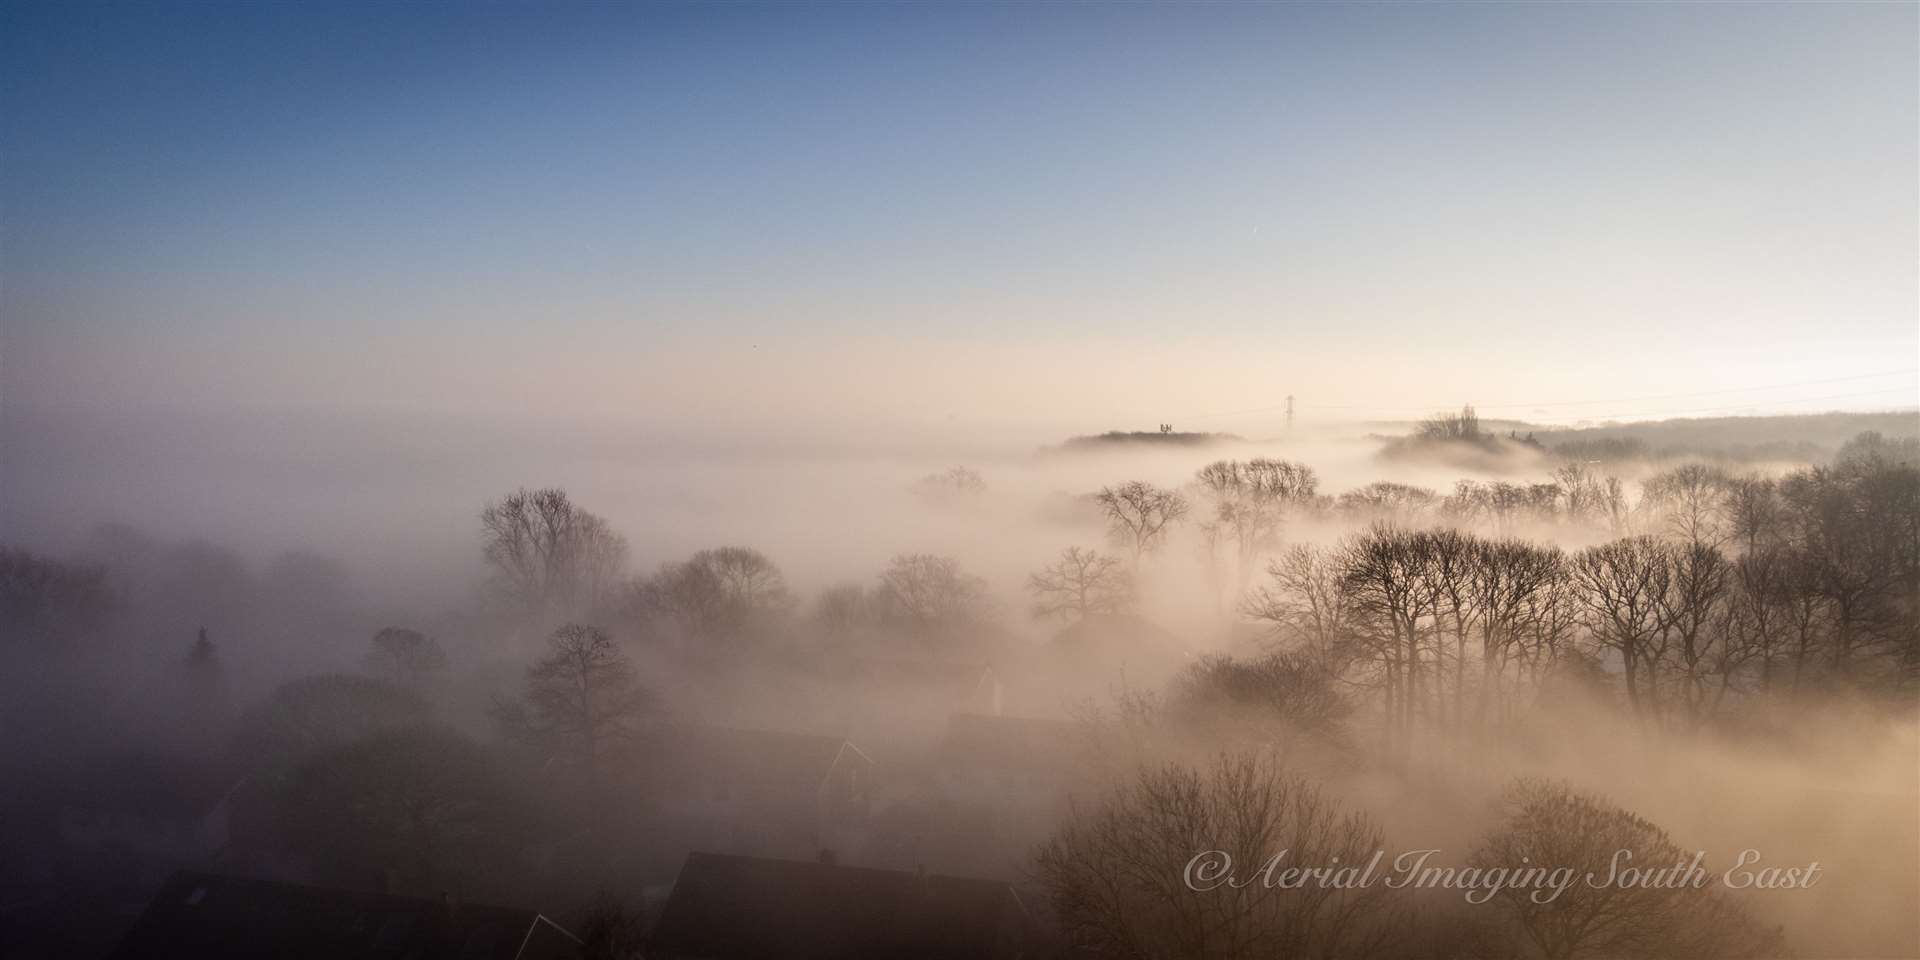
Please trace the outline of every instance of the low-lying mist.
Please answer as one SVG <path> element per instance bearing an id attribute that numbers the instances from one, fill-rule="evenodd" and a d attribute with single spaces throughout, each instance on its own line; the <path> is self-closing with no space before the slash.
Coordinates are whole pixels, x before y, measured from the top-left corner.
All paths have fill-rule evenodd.
<path id="1" fill-rule="evenodd" d="M 609 889 L 647 916 L 687 852 L 705 849 L 997 878 L 1029 890 L 1063 948 L 1113 942 L 1144 906 L 1085 899 L 1085 830 L 1157 788 L 1151 771 L 1175 768 L 1210 790 L 1232 780 L 1226 757 L 1261 757 L 1378 825 L 1386 850 L 1435 849 L 1437 861 L 1462 866 L 1514 825 L 1515 783 L 1537 777 L 1642 817 L 1719 872 L 1754 848 L 1769 866 L 1820 863 L 1827 881 L 1805 889 L 1723 891 L 1756 939 L 1684 940 L 1704 950 L 1894 957 L 1920 953 L 1912 904 L 1920 894 L 1920 727 L 1913 712 L 1919 503 L 1911 435 L 1811 441 L 1658 449 L 1573 433 L 1483 428 L 1466 413 L 1383 438 L 1380 425 L 1309 425 L 1246 437 L 1161 442 L 1154 434 L 1063 444 L 1065 435 L 625 436 L 619 430 L 328 419 L 112 422 L 16 413 L 7 423 L 5 765 L 11 783 L 6 882 L 138 900 L 158 865 L 213 864 L 238 872 L 429 895 L 446 887 L 580 917 Z M 472 757 L 458 781 L 494 819 L 448 838 L 331 817 L 337 797 L 385 796 L 379 757 L 407 756 L 423 723 L 438 731 L 434 755 Z M 818 740 L 871 763 L 830 825 L 767 794 L 740 808 L 734 770 Z M 1522 911 L 1448 903 L 1416 909 L 1427 955 L 1541 956 Z M 223 842 L 211 853 L 90 820 L 116 782 L 139 804 L 220 804 Z M 581 727 L 542 688 L 571 663 L 624 706 Z M 1668 930 L 1615 954 L 1653 956 L 1681 948 Z M 187 770 L 217 785 L 188 802 Z M 1380 956 L 1416 948 L 1380 934 Z"/>

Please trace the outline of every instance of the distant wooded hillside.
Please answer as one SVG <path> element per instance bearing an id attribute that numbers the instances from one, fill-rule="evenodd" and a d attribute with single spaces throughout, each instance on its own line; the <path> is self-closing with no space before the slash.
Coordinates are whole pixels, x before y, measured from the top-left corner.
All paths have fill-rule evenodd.
<path id="1" fill-rule="evenodd" d="M 1184 446 L 1195 446 L 1227 442 L 1238 442 L 1244 438 L 1228 433 L 1138 431 L 1111 431 L 1103 434 L 1072 437 L 1061 446 L 1066 449 L 1085 449 L 1127 444 L 1154 444 Z"/>

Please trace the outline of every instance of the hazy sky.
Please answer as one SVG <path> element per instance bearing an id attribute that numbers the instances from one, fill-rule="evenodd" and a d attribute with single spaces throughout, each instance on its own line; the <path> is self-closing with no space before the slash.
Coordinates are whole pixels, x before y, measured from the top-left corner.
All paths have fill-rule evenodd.
<path id="1" fill-rule="evenodd" d="M 1291 392 L 1307 416 L 1409 416 L 1441 402 L 1534 419 L 1912 404 L 1919 361 L 1920 6 L 1910 3 L 1383 6 L 625 6 L 358 4 L 8 5 L 0 9 L 0 216 L 4 216 L 0 401 L 103 415 L 212 410 L 269 418 L 283 411 L 593 420 L 740 430 L 1023 423 L 1087 430 L 1156 424 L 1258 430 Z"/>

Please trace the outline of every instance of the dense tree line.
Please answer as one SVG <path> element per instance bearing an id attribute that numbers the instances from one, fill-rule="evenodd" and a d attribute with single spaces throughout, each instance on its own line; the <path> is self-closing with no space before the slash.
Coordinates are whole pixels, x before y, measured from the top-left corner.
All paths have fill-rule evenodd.
<path id="1" fill-rule="evenodd" d="M 1325 656 L 1377 697 L 1388 731 L 1477 728 L 1504 718 L 1555 671 L 1581 669 L 1597 661 L 1618 672 L 1625 707 L 1650 724 L 1693 726 L 1709 721 L 1742 698 L 1826 685 L 1911 692 L 1920 653 L 1916 600 L 1920 579 L 1920 474 L 1913 466 L 1868 456 L 1770 478 L 1737 478 L 1708 467 L 1687 465 L 1653 478 L 1639 510 L 1648 530 L 1571 552 L 1548 544 L 1437 527 L 1380 522 L 1329 547 L 1295 546 L 1269 562 L 1269 582 L 1247 595 L 1244 615 L 1272 626 L 1277 641 Z"/>

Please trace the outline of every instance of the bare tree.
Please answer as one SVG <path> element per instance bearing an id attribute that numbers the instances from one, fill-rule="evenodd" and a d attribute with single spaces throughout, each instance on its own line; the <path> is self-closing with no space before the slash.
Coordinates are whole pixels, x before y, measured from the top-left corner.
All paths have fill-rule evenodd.
<path id="1" fill-rule="evenodd" d="M 1198 488 L 1209 504 L 1213 528 L 1231 537 L 1236 557 L 1236 593 L 1243 591 L 1251 575 L 1251 566 L 1258 552 L 1274 544 L 1288 511 L 1313 503 L 1318 482 L 1316 473 L 1307 465 L 1257 457 L 1248 461 L 1221 460 L 1207 465 L 1195 473 Z"/>
<path id="2" fill-rule="evenodd" d="M 1783 534 L 1784 510 L 1773 480 L 1755 473 L 1732 479 L 1727 495 L 1726 513 L 1731 533 L 1745 553 L 1753 553 L 1779 540 Z"/>
<path id="3" fill-rule="evenodd" d="M 1414 730 L 1414 717 L 1431 699 L 1433 681 L 1427 676 L 1430 668 L 1423 660 L 1423 638 L 1428 634 L 1435 597 L 1431 579 L 1426 574 L 1429 540 L 1424 534 L 1376 525 L 1343 545 L 1340 559 L 1343 591 L 1354 609 L 1356 630 L 1371 648 L 1380 665 L 1385 714 L 1384 732 L 1391 746 L 1397 736 L 1402 747 Z"/>
<path id="4" fill-rule="evenodd" d="M 1576 599 L 1576 589 L 1568 572 L 1570 568 L 1569 559 L 1555 551 L 1554 562 L 1559 569 L 1556 575 L 1546 580 L 1542 588 L 1523 599 L 1519 616 L 1521 626 L 1511 647 L 1519 670 L 1528 681 L 1538 684 L 1549 676 L 1560 674 L 1578 677 L 1590 693 L 1595 687 L 1589 680 L 1604 685 L 1605 677 L 1599 674 L 1596 660 L 1575 645 L 1582 635 L 1582 609 Z M 1511 706 L 1513 702 L 1510 698 L 1504 705 Z"/>
<path id="5" fill-rule="evenodd" d="M 1571 460 L 1556 468 L 1551 475 L 1555 484 L 1560 488 L 1564 501 L 1564 515 L 1570 521 L 1577 523 L 1592 523 L 1601 516 L 1601 481 L 1579 460 Z"/>
<path id="6" fill-rule="evenodd" d="M 1256 494 L 1246 473 L 1245 465 L 1238 461 L 1220 460 L 1203 467 L 1195 474 L 1201 495 L 1208 501 L 1210 531 L 1232 544 L 1235 558 L 1235 595 L 1240 592 L 1248 578 L 1247 566 L 1256 551 L 1278 532 L 1280 521 L 1279 513 L 1270 502 Z"/>
<path id="7" fill-rule="evenodd" d="M 1257 870 L 1284 847 L 1287 866 L 1363 863 L 1381 844 L 1381 832 L 1363 813 L 1346 813 L 1308 782 L 1257 759 L 1224 757 L 1203 771 L 1173 764 L 1146 770 L 1115 787 L 1096 807 L 1075 809 L 1069 822 L 1037 853 L 1037 872 L 1071 945 L 1095 957 L 1216 960 L 1244 957 L 1366 957 L 1376 952 L 1391 893 L 1381 886 L 1359 889 L 1309 883 L 1292 890 L 1258 882 Z M 1190 882 L 1189 863 L 1207 851 L 1221 851 L 1248 884 Z"/>
<path id="8" fill-rule="evenodd" d="M 1186 516 L 1190 507 L 1186 498 L 1177 491 L 1158 487 L 1142 481 L 1131 481 L 1115 487 L 1105 487 L 1095 496 L 1108 522 L 1110 536 L 1114 543 L 1130 548 L 1136 567 L 1143 557 L 1157 551 L 1164 543 L 1172 527 Z"/>
<path id="9" fill-rule="evenodd" d="M 1699 542 L 1671 548 L 1669 585 L 1660 600 L 1663 616 L 1671 626 L 1673 640 L 1671 648 L 1682 707 L 1689 722 L 1698 722 L 1709 705 L 1711 677 L 1727 662 L 1726 653 L 1730 644 L 1725 617 L 1733 570 L 1724 555 L 1715 547 Z"/>
<path id="10" fill-rule="evenodd" d="M 735 644 L 758 638 L 779 623 L 794 605 L 779 567 L 759 551 L 743 547 L 722 547 L 698 552 L 686 562 L 667 565 L 654 576 L 638 585 L 636 599 L 643 613 L 670 620 L 682 635 L 706 643 Z"/>
<path id="11" fill-rule="evenodd" d="M 1441 505 L 1441 513 L 1455 522 L 1501 536 L 1511 535 L 1523 523 L 1551 523 L 1558 519 L 1556 513 L 1564 492 L 1558 484 L 1516 484 L 1498 480 L 1488 481 L 1461 480 L 1456 482 L 1454 492 L 1445 498 Z"/>
<path id="12" fill-rule="evenodd" d="M 1786 658 L 1791 667 L 1790 687 L 1797 692 L 1808 677 L 1810 669 L 1817 667 L 1816 655 L 1825 643 L 1831 620 L 1830 605 L 1820 586 L 1820 575 L 1817 562 L 1799 550 L 1788 550 L 1779 558 L 1777 575 L 1772 596 L 1784 615 L 1788 636 Z"/>
<path id="13" fill-rule="evenodd" d="M 570 623 L 555 630 L 549 640 L 549 654 L 527 669 L 523 702 L 504 701 L 495 705 L 495 718 L 509 738 L 531 745 L 555 757 L 576 763 L 591 772 L 608 750 L 633 738 L 640 722 L 654 711 L 652 693 L 638 683 L 631 662 L 607 634 L 596 628 Z"/>
<path id="14" fill-rule="evenodd" d="M 537 490 L 522 489 L 484 507 L 481 513 L 485 559 L 494 571 L 493 584 L 499 595 L 538 616 L 570 616 L 589 612 L 612 597 L 626 563 L 627 543 L 601 518 L 575 505 L 563 490 L 550 488 Z"/>
<path id="15" fill-rule="evenodd" d="M 1539 885 L 1507 885 L 1494 894 L 1525 941 L 1546 960 L 1567 960 L 1578 957 L 1757 957 L 1777 955 L 1782 943 L 1778 931 L 1764 931 L 1709 886 L 1702 868 L 1702 885 L 1663 886 L 1607 881 L 1622 850 L 1631 856 L 1630 866 L 1648 868 L 1687 864 L 1691 859 L 1657 826 L 1629 812 L 1557 782 L 1525 779 L 1512 783 L 1504 794 L 1505 819 L 1470 852 L 1470 865 L 1485 870 L 1511 870 L 1520 865 L 1567 871 L 1568 883 L 1558 896 L 1547 900 Z"/>
<path id="16" fill-rule="evenodd" d="M 954 506 L 978 500 L 987 492 L 987 484 L 977 472 L 965 466 L 954 466 L 944 471 L 927 475 L 914 484 L 913 491 L 926 502 L 935 506 Z"/>
<path id="17" fill-rule="evenodd" d="M 1643 484 L 1642 508 L 1657 517 L 1669 535 L 1683 543 L 1721 546 L 1732 534 L 1731 511 L 1735 482 L 1722 468 L 1691 462 L 1654 475 Z"/>
<path id="18" fill-rule="evenodd" d="M 1804 585 L 1823 601 L 1825 669 L 1840 677 L 1869 680 L 1876 668 L 1886 668 L 1878 681 L 1909 685 L 1920 672 L 1920 603 L 1920 469 L 1879 456 L 1857 456 L 1829 468 L 1817 467 L 1785 477 L 1779 487 L 1786 510 L 1788 538 L 1800 558 Z"/>
<path id="19" fill-rule="evenodd" d="M 1322 660 L 1304 652 L 1280 652 L 1247 661 L 1220 655 L 1204 656 L 1177 675 L 1168 686 L 1164 705 L 1171 716 L 1206 731 L 1212 741 L 1251 739 L 1253 744 L 1272 746 L 1311 740 L 1344 748 L 1347 740 L 1346 723 L 1353 711 L 1333 667 Z"/>
<path id="20" fill-rule="evenodd" d="M 1666 599 L 1673 575 L 1670 554 L 1658 540 L 1648 536 L 1621 539 L 1586 549 L 1573 557 L 1571 572 L 1578 598 L 1587 613 L 1586 622 L 1595 643 L 1620 654 L 1629 703 L 1637 715 L 1657 717 L 1660 709 L 1659 674 L 1672 624 Z"/>
<path id="21" fill-rule="evenodd" d="M 1337 558 L 1307 543 L 1290 546 L 1267 565 L 1270 583 L 1256 589 L 1243 601 L 1242 612 L 1247 618 L 1269 624 L 1271 640 L 1300 646 L 1321 660 L 1330 660 L 1349 637 L 1351 610 L 1345 594 Z"/>
<path id="22" fill-rule="evenodd" d="M 1054 563 L 1029 576 L 1027 587 L 1034 597 L 1033 613 L 1038 618 L 1065 617 L 1077 621 L 1096 615 L 1121 613 L 1129 609 L 1134 601 L 1134 583 L 1119 559 L 1101 555 L 1096 551 L 1072 547 L 1064 551 Z"/>
<path id="23" fill-rule="evenodd" d="M 1844 443 L 1834 454 L 1833 464 L 1842 468 L 1877 470 L 1901 466 L 1920 469 L 1920 437 L 1912 436 L 1889 438 L 1880 432 L 1871 430 L 1859 433 Z"/>
<path id="24" fill-rule="evenodd" d="M 1608 527 L 1616 537 L 1624 534 L 1624 528 L 1616 523 L 1626 516 L 1625 486 L 1616 476 L 1598 474 L 1581 461 L 1576 460 L 1565 463 L 1552 474 L 1554 482 L 1563 495 L 1566 519 L 1577 524 Z"/>
<path id="25" fill-rule="evenodd" d="M 1474 587 L 1480 540 L 1457 529 L 1443 529 L 1424 534 L 1422 538 L 1427 544 L 1423 574 L 1428 581 L 1434 606 L 1433 618 L 1437 634 L 1451 633 L 1453 641 L 1452 651 L 1447 651 L 1443 636 L 1437 638 L 1436 653 L 1442 657 L 1452 654 L 1452 698 L 1436 697 L 1436 706 L 1451 711 L 1449 720 L 1456 728 L 1464 725 L 1467 696 L 1468 639 L 1483 613 Z M 1445 668 L 1436 671 L 1436 689 L 1445 682 Z"/>
<path id="26" fill-rule="evenodd" d="M 950 631 L 970 626 L 983 620 L 987 613 L 987 586 L 984 580 L 966 573 L 953 558 L 926 554 L 909 554 L 894 557 L 881 575 L 878 596 L 884 617 L 918 630 Z"/>
<path id="27" fill-rule="evenodd" d="M 1478 541 L 1474 549 L 1469 589 L 1479 616 L 1481 676 L 1477 715 L 1484 724 L 1490 703 L 1499 706 L 1508 663 L 1517 655 L 1528 659 L 1536 671 L 1541 665 L 1538 658 L 1527 655 L 1556 648 L 1564 631 L 1563 620 L 1556 622 L 1550 605 L 1565 574 L 1564 557 L 1558 550 L 1517 540 Z"/>
<path id="28" fill-rule="evenodd" d="M 1732 565 L 1733 588 L 1728 605 L 1728 646 L 1745 647 L 1747 659 L 1757 664 L 1757 685 L 1762 691 L 1773 686 L 1788 632 L 1788 615 L 1782 600 L 1786 577 L 1785 550 L 1774 545 L 1763 549 L 1742 554 Z"/>
<path id="29" fill-rule="evenodd" d="M 812 619 L 827 636 L 842 639 L 852 637 L 876 625 L 879 618 L 878 604 L 870 591 L 856 582 L 829 587 L 820 594 L 814 605 Z"/>
<path id="30" fill-rule="evenodd" d="M 1632 525 L 1632 506 L 1628 499 L 1625 483 L 1618 477 L 1609 475 L 1605 479 L 1601 501 L 1604 508 L 1610 534 L 1616 538 L 1628 535 Z"/>
<path id="31" fill-rule="evenodd" d="M 1488 435 L 1481 431 L 1479 419 L 1475 410 L 1471 405 L 1465 405 L 1458 414 L 1446 413 L 1437 414 L 1420 421 L 1415 435 L 1425 440 L 1443 442 L 1476 442 Z"/>
<path id="32" fill-rule="evenodd" d="M 417 687 L 433 674 L 445 667 L 446 658 L 439 644 L 432 638 L 414 630 L 397 627 L 386 627 L 376 633 L 372 639 L 368 660 L 369 666 L 376 672 L 409 687 Z"/>
<path id="33" fill-rule="evenodd" d="M 1380 521 L 1399 526 L 1417 525 L 1437 504 L 1440 499 L 1432 489 L 1382 481 L 1341 494 L 1337 502 L 1341 512 L 1362 523 Z"/>

